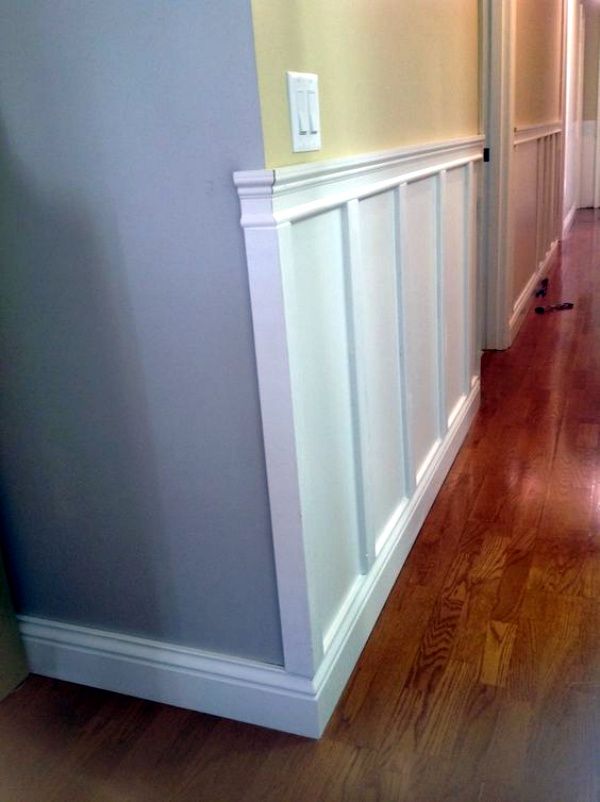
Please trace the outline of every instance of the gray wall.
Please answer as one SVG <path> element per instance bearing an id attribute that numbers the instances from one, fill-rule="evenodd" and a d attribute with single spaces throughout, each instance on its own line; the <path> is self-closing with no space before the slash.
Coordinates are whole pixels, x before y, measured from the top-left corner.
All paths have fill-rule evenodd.
<path id="1" fill-rule="evenodd" d="M 275 662 L 282 658 L 247 284 L 238 206 L 230 175 L 235 169 L 262 167 L 263 156 L 248 0 L 1 0 L 0 11 L 1 340 L 2 384 L 0 451 L 6 553 L 19 612 L 134 633 Z"/>

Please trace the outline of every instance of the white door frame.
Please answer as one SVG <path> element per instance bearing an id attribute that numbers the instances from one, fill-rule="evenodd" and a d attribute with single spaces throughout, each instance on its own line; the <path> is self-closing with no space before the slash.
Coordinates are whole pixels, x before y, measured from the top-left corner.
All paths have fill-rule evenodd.
<path id="1" fill-rule="evenodd" d="M 594 168 L 594 198 L 593 202 L 594 208 L 600 207 L 600 49 L 599 47 L 598 58 L 598 84 L 597 97 L 596 120 L 595 143 Z"/>
<path id="2" fill-rule="evenodd" d="M 569 0 L 563 0 L 562 7 L 562 41 L 560 111 L 560 116 L 562 127 L 560 162 L 559 200 L 558 207 L 557 238 L 562 239 L 565 216 L 565 203 L 566 155 L 569 142 L 568 123 L 568 102 L 569 98 L 568 87 L 568 77 L 567 72 L 568 64 Z"/>
<path id="3" fill-rule="evenodd" d="M 490 161 L 485 165 L 482 221 L 484 232 L 482 245 L 484 270 L 486 279 L 485 296 L 485 322 L 483 334 L 483 347 L 487 349 L 504 349 L 510 346 L 509 308 L 511 293 L 511 279 L 510 262 L 512 255 L 512 238 L 511 169 L 514 139 L 514 86 L 515 64 L 516 0 L 482 0 L 482 26 L 484 42 L 481 68 L 483 72 L 483 96 L 484 132 L 490 152 Z"/>
<path id="4" fill-rule="evenodd" d="M 483 327 L 483 349 L 505 349 L 511 345 L 510 325 L 512 289 L 513 215 L 511 192 L 511 174 L 514 144 L 515 114 L 516 13 L 518 0 L 481 0 L 482 49 L 481 70 L 483 129 L 490 152 L 490 162 L 485 165 L 482 218 L 483 234 L 481 243 L 483 268 L 485 279 L 485 319 Z M 556 235 L 559 240 L 563 233 L 565 192 L 564 186 L 567 133 L 567 48 L 569 0 L 562 0 L 562 67 L 560 104 L 560 117 L 562 121 L 562 145 L 560 151 Z M 595 205 L 600 207 L 600 55 L 595 168 Z"/>
<path id="5" fill-rule="evenodd" d="M 583 140 L 583 111 L 584 89 L 585 47 L 585 34 L 586 20 L 584 4 L 580 2 L 579 11 L 578 49 L 577 68 L 577 132 L 578 148 L 576 156 L 577 183 L 576 196 L 576 207 L 581 208 L 582 164 Z"/>
<path id="6" fill-rule="evenodd" d="M 573 218 L 573 207 L 565 209 L 565 200 L 567 196 L 567 181 L 574 181 L 573 205 L 576 209 L 579 205 L 580 186 L 578 165 L 581 159 L 581 131 L 583 76 L 583 58 L 584 14 L 581 0 L 563 0 L 563 37 L 561 103 L 561 116 L 563 132 L 562 141 L 561 168 L 560 217 L 558 235 L 561 239 L 565 236 Z M 595 174 L 594 201 L 596 201 L 598 178 Z M 569 120 L 570 108 L 574 108 L 575 120 Z M 598 137 L 596 143 L 596 154 L 598 151 Z M 600 166 L 596 157 L 595 166 Z"/>

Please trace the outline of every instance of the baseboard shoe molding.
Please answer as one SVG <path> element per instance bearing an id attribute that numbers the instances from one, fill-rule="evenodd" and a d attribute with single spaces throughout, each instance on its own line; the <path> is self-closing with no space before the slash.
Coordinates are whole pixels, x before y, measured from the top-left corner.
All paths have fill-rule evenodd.
<path id="1" fill-rule="evenodd" d="M 513 312 L 509 322 L 510 344 L 513 343 L 521 327 L 531 303 L 535 287 L 540 280 L 542 276 L 549 268 L 557 250 L 559 242 L 556 239 L 552 244 L 548 252 L 545 257 L 540 263 L 537 270 L 531 277 L 514 305 Z"/>
<path id="2" fill-rule="evenodd" d="M 575 202 L 572 207 L 567 214 L 563 222 L 562 233 L 563 240 L 568 234 L 573 224 L 575 216 L 577 209 L 577 205 Z"/>
<path id="3" fill-rule="evenodd" d="M 314 680 L 290 674 L 284 668 L 129 635 L 28 616 L 19 616 L 20 629 L 31 671 L 38 674 L 280 730 L 313 738 L 320 736 L 345 686 L 427 514 L 465 437 L 479 406 L 480 386 L 477 378 L 412 498 L 382 547 L 372 570 L 353 586 L 351 597 L 344 606 L 345 613 L 329 637 L 329 647 Z"/>

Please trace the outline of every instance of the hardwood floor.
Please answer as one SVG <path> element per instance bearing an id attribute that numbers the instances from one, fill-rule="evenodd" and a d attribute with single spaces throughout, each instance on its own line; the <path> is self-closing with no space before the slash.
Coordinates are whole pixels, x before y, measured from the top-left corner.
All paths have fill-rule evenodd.
<path id="1" fill-rule="evenodd" d="M 528 317 L 511 351 L 487 354 L 484 362 L 483 407 L 431 511 L 323 739 L 318 742 L 34 676 L 0 706 L 0 802 L 180 802 L 442 802 L 599 802 L 600 786 L 600 216 L 581 212 L 551 278 L 547 302 L 574 300 L 575 310 Z"/>

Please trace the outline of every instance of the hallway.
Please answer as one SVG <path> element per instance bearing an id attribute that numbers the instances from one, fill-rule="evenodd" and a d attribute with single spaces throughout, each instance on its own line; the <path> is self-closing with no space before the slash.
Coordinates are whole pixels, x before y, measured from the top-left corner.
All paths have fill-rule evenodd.
<path id="1" fill-rule="evenodd" d="M 600 294 L 600 218 L 580 211 L 551 277 L 547 302 L 574 300 L 575 310 L 541 317 L 530 313 L 512 350 L 485 356 L 483 406 L 405 565 L 324 737 L 318 742 L 35 676 L 0 705 L 0 799 L 4 802 L 91 801 L 322 802 L 400 802 L 594 802 L 600 795 L 600 492 L 598 479 L 600 431 L 600 310 L 594 301 Z"/>

